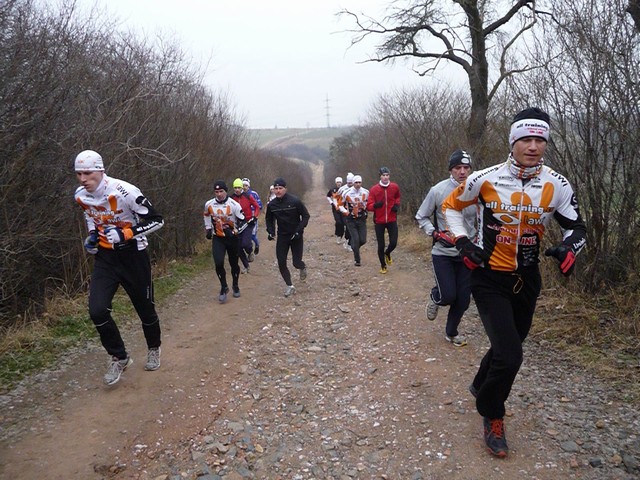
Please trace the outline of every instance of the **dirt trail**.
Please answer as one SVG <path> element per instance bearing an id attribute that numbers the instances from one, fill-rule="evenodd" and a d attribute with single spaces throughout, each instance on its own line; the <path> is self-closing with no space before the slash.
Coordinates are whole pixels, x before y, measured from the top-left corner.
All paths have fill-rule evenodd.
<path id="1" fill-rule="evenodd" d="M 114 388 L 101 385 L 107 356 L 96 344 L 68 356 L 59 369 L 38 375 L 1 400 L 0 479 L 98 479 L 257 478 L 290 479 L 333 478 L 440 479 L 485 479 L 632 478 L 618 465 L 598 472 L 588 465 L 590 455 L 581 442 L 593 432 L 575 432 L 558 406 L 563 386 L 553 383 L 588 379 L 577 369 L 553 370 L 560 375 L 550 379 L 539 358 L 527 358 L 525 367 L 510 399 L 507 432 L 512 452 L 507 460 L 492 459 L 485 451 L 481 436 L 481 422 L 467 388 L 487 343 L 474 312 L 467 313 L 461 327 L 470 340 L 467 347 L 455 348 L 444 340 L 444 312 L 432 323 L 424 319 L 425 292 L 432 284 L 427 248 L 421 258 L 398 248 L 388 275 L 379 275 L 374 234 L 369 230 L 369 242 L 363 249 L 363 267 L 354 268 L 352 255 L 336 244 L 320 169 L 316 171 L 314 189 L 305 199 L 313 219 L 305 232 L 305 256 L 310 276 L 291 298 L 283 298 L 284 286 L 275 263 L 274 242 L 267 242 L 262 219 L 260 227 L 261 250 L 248 275 L 240 276 L 241 297 L 221 306 L 217 301 L 219 285 L 212 268 L 158 307 L 163 328 L 162 368 L 154 373 L 143 371 L 145 351 L 141 330 L 136 324 L 123 333 L 134 362 Z M 568 451 L 560 445 L 564 435 L 576 440 L 578 451 Z M 545 399 L 529 397 L 531 386 L 552 393 Z M 612 412 L 621 405 L 609 402 Z"/>

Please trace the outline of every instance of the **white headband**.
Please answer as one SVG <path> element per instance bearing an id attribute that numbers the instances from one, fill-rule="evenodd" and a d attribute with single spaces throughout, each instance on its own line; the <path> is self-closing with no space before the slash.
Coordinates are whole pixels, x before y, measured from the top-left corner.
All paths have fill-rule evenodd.
<path id="1" fill-rule="evenodd" d="M 509 137 L 509 143 L 512 147 L 517 140 L 527 137 L 539 137 L 548 142 L 549 138 L 550 128 L 548 123 L 542 120 L 536 119 L 523 119 L 512 124 Z"/>

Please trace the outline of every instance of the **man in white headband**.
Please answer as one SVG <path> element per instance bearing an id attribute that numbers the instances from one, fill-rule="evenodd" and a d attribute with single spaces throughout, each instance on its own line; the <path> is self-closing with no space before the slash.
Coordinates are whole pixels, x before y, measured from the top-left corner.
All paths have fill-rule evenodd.
<path id="1" fill-rule="evenodd" d="M 442 210 L 447 226 L 465 265 L 471 270 L 471 291 L 491 346 L 482 361 L 469 390 L 476 399 L 476 409 L 483 418 L 485 443 L 490 453 L 503 459 L 508 453 L 504 426 L 505 404 L 523 360 L 522 344 L 530 330 L 541 285 L 539 265 L 542 241 L 548 222 L 554 218 L 561 227 L 563 238 L 557 246 L 546 250 L 545 255 L 556 258 L 562 275 L 569 276 L 574 269 L 576 257 L 586 244 L 586 227 L 580 215 L 576 198 L 569 182 L 559 173 L 544 165 L 543 156 L 548 143 L 550 131 L 549 114 L 537 108 L 527 108 L 514 116 L 509 137 L 511 152 L 506 162 L 473 173 L 444 200 Z M 469 239 L 462 211 L 470 205 L 477 208 L 478 236 Z"/>
<path id="2" fill-rule="evenodd" d="M 151 264 L 146 248 L 148 244 L 147 235 L 161 228 L 164 224 L 163 218 L 137 187 L 130 183 L 106 175 L 102 156 L 94 150 L 84 150 L 75 157 L 74 168 L 79 185 L 75 192 L 75 201 L 83 209 L 88 233 L 83 246 L 87 253 L 94 256 L 94 265 L 91 277 L 89 296 L 89 315 L 95 326 L 103 346 L 111 358 L 104 380 L 105 385 L 115 385 L 120 379 L 122 374 L 133 362 L 127 350 L 119 329 L 111 314 L 113 298 L 119 285 L 123 286 L 131 300 L 140 319 L 148 349 L 147 361 L 143 369 L 149 371 L 157 370 L 160 366 L 161 329 L 154 302 Z"/>
<path id="3" fill-rule="evenodd" d="M 332 212 L 334 219 L 334 234 L 337 244 L 342 244 L 345 228 L 345 224 L 342 218 L 342 214 L 339 210 L 339 199 L 340 195 L 338 192 L 343 184 L 343 178 L 339 176 L 335 178 L 335 186 L 330 189 L 329 190 L 326 195 L 328 201 L 331 206 Z"/>

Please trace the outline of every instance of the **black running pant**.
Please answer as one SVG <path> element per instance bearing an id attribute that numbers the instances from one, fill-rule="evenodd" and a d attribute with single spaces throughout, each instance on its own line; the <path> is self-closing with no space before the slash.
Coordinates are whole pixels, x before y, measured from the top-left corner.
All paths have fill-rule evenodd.
<path id="1" fill-rule="evenodd" d="M 231 235 L 223 237 L 214 236 L 212 240 L 212 254 L 215 266 L 216 273 L 222 289 L 228 288 L 224 263 L 225 254 L 228 254 L 228 259 L 231 269 L 232 281 L 233 287 L 239 287 L 239 282 L 240 268 L 238 263 L 239 253 L 239 241 L 237 236 Z"/>
<path id="2" fill-rule="evenodd" d="M 363 217 L 357 218 L 348 217 L 347 226 L 350 236 L 350 244 L 353 250 L 355 263 L 360 263 L 361 259 L 360 254 L 360 247 L 367 243 L 366 217 L 364 215 Z"/>
<path id="3" fill-rule="evenodd" d="M 252 236 L 252 229 L 248 227 L 238 235 L 239 248 L 238 249 L 238 256 L 244 267 L 248 269 L 249 265 L 248 256 L 252 253 L 253 249 Z"/>
<path id="4" fill-rule="evenodd" d="M 334 235 L 338 237 L 343 237 L 345 230 L 345 225 L 342 213 L 334 208 L 332 208 L 332 212 L 334 219 L 335 226 L 334 231 Z"/>
<path id="5" fill-rule="evenodd" d="M 101 342 L 109 355 L 122 359 L 127 357 L 125 346 L 119 330 L 111 315 L 113 298 L 120 285 L 125 289 L 141 321 L 144 334 L 148 348 L 158 348 L 161 344 L 161 330 L 153 299 L 153 286 L 150 261 L 146 250 L 139 251 L 134 247 L 129 249 L 117 251 L 100 248 L 95 257 L 95 263 L 91 278 L 89 297 L 89 315 L 95 326 L 100 337 Z"/>
<path id="6" fill-rule="evenodd" d="M 351 236 L 348 227 L 348 217 L 344 215 L 343 216 L 341 212 L 341 217 L 343 225 L 344 236 L 347 241 L 348 244 L 351 245 Z"/>
<path id="7" fill-rule="evenodd" d="M 377 243 L 377 251 L 380 263 L 383 267 L 386 265 L 385 254 L 390 255 L 397 246 L 398 236 L 398 229 L 397 222 L 389 222 L 391 223 L 375 224 L 374 227 Z M 385 229 L 388 233 L 389 243 L 385 249 Z"/>
<path id="8" fill-rule="evenodd" d="M 505 404 L 523 360 L 523 350 L 522 345 L 529 332 L 531 326 L 537 299 L 541 289 L 541 279 L 538 267 L 521 268 L 518 272 L 499 272 L 478 268 L 471 272 L 471 290 L 484 327 L 490 341 L 491 346 L 483 358 L 472 385 L 478 390 L 476 402 L 477 410 L 481 415 L 492 419 L 503 418 L 505 413 Z"/>
<path id="9" fill-rule="evenodd" d="M 280 273 L 287 286 L 292 285 L 291 274 L 287 265 L 287 258 L 289 250 L 291 250 L 293 266 L 297 269 L 303 269 L 306 265 L 302 259 L 304 246 L 303 237 L 301 234 L 296 240 L 291 240 L 291 235 L 282 235 L 278 234 L 276 241 L 276 255 Z"/>
<path id="10" fill-rule="evenodd" d="M 471 293 L 471 288 L 470 284 L 471 272 L 464 264 L 460 256 L 432 255 L 432 262 L 436 284 L 431 291 L 431 298 L 434 303 L 440 306 L 449 306 L 445 333 L 452 338 L 458 335 L 458 327 L 465 312 L 469 308 Z"/>

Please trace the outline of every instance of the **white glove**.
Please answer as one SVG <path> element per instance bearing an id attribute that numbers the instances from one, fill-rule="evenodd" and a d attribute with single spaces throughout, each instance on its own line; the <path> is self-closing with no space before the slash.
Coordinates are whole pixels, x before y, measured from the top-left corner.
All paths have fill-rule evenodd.
<path id="1" fill-rule="evenodd" d="M 115 226 L 111 225 L 106 227 L 103 233 L 104 238 L 111 244 L 115 244 L 123 242 L 125 239 L 124 234 L 121 229 Z"/>

